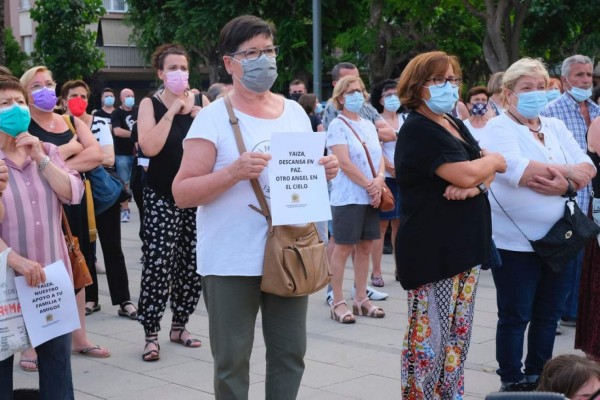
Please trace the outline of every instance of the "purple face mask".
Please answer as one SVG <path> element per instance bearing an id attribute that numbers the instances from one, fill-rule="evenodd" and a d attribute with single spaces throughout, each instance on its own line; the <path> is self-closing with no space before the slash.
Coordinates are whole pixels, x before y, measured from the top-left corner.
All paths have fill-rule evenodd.
<path id="1" fill-rule="evenodd" d="M 53 111 L 57 101 L 57 97 L 55 93 L 55 89 L 52 89 L 45 87 L 32 92 L 33 102 L 35 107 L 43 111 L 48 112 Z"/>

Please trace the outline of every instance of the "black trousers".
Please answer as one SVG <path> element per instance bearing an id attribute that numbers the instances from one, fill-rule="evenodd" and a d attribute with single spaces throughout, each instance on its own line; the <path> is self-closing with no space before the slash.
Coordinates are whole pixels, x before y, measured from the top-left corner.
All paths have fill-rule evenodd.
<path id="1" fill-rule="evenodd" d="M 121 244 L 120 204 L 117 202 L 103 213 L 96 215 L 96 226 L 104 258 L 106 273 L 112 304 L 117 305 L 130 300 L 128 277 L 126 266 Z M 98 284 L 95 264 L 88 265 L 93 281 L 92 285 L 86 287 L 86 302 L 98 302 Z"/>

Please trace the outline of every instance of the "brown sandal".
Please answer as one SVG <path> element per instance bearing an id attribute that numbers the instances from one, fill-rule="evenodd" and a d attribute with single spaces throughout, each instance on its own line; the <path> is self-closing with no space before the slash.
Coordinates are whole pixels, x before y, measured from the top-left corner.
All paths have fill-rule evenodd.
<path id="1" fill-rule="evenodd" d="M 186 347 L 192 348 L 196 348 L 201 347 L 202 342 L 198 339 L 189 338 L 185 340 L 182 339 L 182 337 L 185 333 L 190 334 L 185 328 L 185 325 L 181 324 L 177 324 L 173 323 L 169 334 L 171 342 L 180 344 Z M 172 333 L 178 333 L 177 339 L 173 339 Z"/>
<path id="2" fill-rule="evenodd" d="M 362 304 L 369 300 L 368 296 L 359 302 L 355 298 L 353 306 L 353 311 L 354 315 L 365 316 L 373 318 L 382 318 L 386 315 L 382 308 L 371 305 L 372 306 L 368 308 Z"/>
<path id="3" fill-rule="evenodd" d="M 339 306 L 343 304 L 345 305 L 347 304 L 345 300 L 343 300 L 339 302 L 331 305 L 330 313 L 331 319 L 343 324 L 352 324 L 356 322 L 356 320 L 352 314 L 349 310 L 342 314 L 340 314 L 336 313 L 335 309 Z"/>

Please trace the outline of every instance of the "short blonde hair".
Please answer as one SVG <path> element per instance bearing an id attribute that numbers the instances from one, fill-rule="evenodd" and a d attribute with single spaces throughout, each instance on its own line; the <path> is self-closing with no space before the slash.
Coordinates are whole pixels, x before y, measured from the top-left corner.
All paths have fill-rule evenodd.
<path id="1" fill-rule="evenodd" d="M 34 66 L 28 70 L 21 76 L 20 81 L 24 88 L 28 91 L 30 83 L 32 82 L 36 74 L 40 72 L 47 72 L 50 76 L 51 79 L 53 79 L 51 71 L 45 66 Z"/>
<path id="2" fill-rule="evenodd" d="M 504 73 L 505 72 L 502 71 L 492 74 L 488 81 L 487 88 L 487 92 L 488 92 L 490 96 L 496 94 L 500 94 L 502 91 L 502 82 Z"/>
<path id="3" fill-rule="evenodd" d="M 363 94 L 366 100 L 368 95 L 366 91 L 365 86 L 361 78 L 356 76 L 346 76 L 338 80 L 334 88 L 332 99 L 334 105 L 337 110 L 343 110 L 343 104 L 339 101 L 345 94 L 350 85 L 356 82 L 358 82 L 362 90 Z"/>
<path id="4" fill-rule="evenodd" d="M 548 88 L 549 75 L 541 59 L 536 59 L 525 57 L 512 64 L 505 72 L 503 76 L 502 83 L 503 90 L 501 97 L 503 104 L 507 104 L 506 92 L 513 90 L 518 80 L 524 76 L 543 77 L 545 82 L 545 87 Z"/>

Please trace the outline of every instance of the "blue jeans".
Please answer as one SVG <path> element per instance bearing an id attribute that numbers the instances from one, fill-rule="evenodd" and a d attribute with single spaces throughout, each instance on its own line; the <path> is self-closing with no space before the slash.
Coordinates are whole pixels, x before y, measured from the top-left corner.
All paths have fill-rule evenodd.
<path id="1" fill-rule="evenodd" d="M 71 368 L 71 333 L 57 337 L 34 348 L 38 356 L 39 374 L 39 382 L 41 395 L 41 399 L 46 400 L 73 400 L 74 398 Z M 13 362 L 14 356 L 12 356 L 0 362 L 0 399 L 13 400 Z"/>
<path id="2" fill-rule="evenodd" d="M 127 186 L 129 191 L 129 186 L 131 175 L 134 158 L 133 156 L 125 155 L 115 155 L 116 163 L 116 167 L 117 173 L 119 177 Z"/>
<path id="3" fill-rule="evenodd" d="M 584 251 L 583 250 L 578 253 L 576 258 L 572 261 L 573 265 L 572 273 L 573 277 L 572 283 L 567 295 L 563 312 L 561 316 L 572 320 L 577 319 L 578 311 L 578 296 L 581 272 L 582 272 L 583 258 Z"/>
<path id="4" fill-rule="evenodd" d="M 557 321 L 563 312 L 565 299 L 572 284 L 574 275 L 573 268 L 574 264 L 570 263 L 561 271 L 556 273 L 544 266 L 539 256 L 532 252 L 519 252 L 499 250 L 503 263 L 502 268 L 492 269 L 493 278 L 497 291 L 498 319 L 496 338 L 496 356 L 499 366 L 497 372 L 503 382 L 519 382 L 526 376 L 536 376 L 541 374 L 544 365 L 552 356 Z M 529 326 L 524 374 L 522 370 L 522 362 L 524 334 L 528 324 Z"/>

